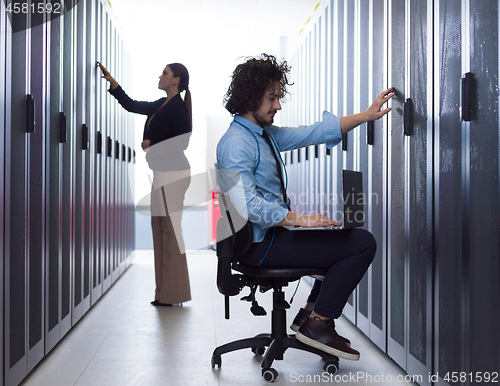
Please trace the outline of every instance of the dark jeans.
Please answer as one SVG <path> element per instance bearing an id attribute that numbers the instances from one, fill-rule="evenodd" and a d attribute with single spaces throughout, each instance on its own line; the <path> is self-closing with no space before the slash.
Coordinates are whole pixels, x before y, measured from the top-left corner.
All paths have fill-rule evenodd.
<path id="1" fill-rule="evenodd" d="M 275 228 L 271 228 L 262 242 L 254 244 L 248 253 L 240 259 L 244 265 L 257 265 L 265 255 L 269 251 L 263 262 L 261 267 L 319 267 L 328 269 L 323 282 L 316 280 L 307 302 L 315 302 L 314 310 L 317 314 L 334 319 L 339 318 L 350 295 L 361 280 L 372 261 L 376 251 L 376 242 L 371 233 L 363 229 L 339 230 L 288 230 L 278 226 L 275 233 Z"/>

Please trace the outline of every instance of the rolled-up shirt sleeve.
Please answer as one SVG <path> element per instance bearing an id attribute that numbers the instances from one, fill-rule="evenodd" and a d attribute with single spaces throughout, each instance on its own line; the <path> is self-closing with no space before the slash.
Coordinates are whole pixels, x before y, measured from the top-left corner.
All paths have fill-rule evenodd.
<path id="1" fill-rule="evenodd" d="M 232 136 L 220 141 L 217 150 L 217 169 L 218 182 L 221 190 L 224 194 L 228 194 L 232 203 L 238 212 L 242 217 L 247 218 L 254 224 L 263 229 L 269 228 L 283 220 L 288 213 L 288 210 L 279 204 L 266 199 L 261 192 L 254 174 L 255 169 L 259 161 L 258 149 L 248 143 L 248 138 L 237 136 Z"/>
<path id="2" fill-rule="evenodd" d="M 340 118 L 325 110 L 322 115 L 322 120 L 311 125 L 303 125 L 295 128 L 271 126 L 269 129 L 276 139 L 277 145 L 280 151 L 286 151 L 317 144 L 325 143 L 327 148 L 331 148 L 335 146 L 341 141 L 342 137 L 340 123 Z"/>

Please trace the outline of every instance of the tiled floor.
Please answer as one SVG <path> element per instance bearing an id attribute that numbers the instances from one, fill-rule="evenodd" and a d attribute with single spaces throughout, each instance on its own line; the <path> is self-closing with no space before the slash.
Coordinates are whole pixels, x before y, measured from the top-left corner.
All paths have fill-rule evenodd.
<path id="1" fill-rule="evenodd" d="M 216 265 L 215 253 L 208 251 L 193 251 L 188 254 L 188 260 L 193 300 L 180 307 L 154 307 L 150 305 L 154 291 L 153 257 L 150 251 L 139 251 L 131 267 L 37 367 L 22 385 L 29 386 L 66 386 L 135 385 L 154 386 L 171 385 L 178 386 L 205 385 L 266 385 L 261 376 L 260 358 L 253 355 L 248 349 L 222 355 L 222 368 L 211 369 L 211 353 L 217 345 L 270 330 L 270 316 L 254 317 L 250 312 L 248 303 L 239 301 L 237 297 L 231 299 L 231 320 L 224 320 L 223 296 L 218 293 L 215 285 Z M 356 362 L 341 360 L 339 370 L 333 383 L 339 385 L 409 385 L 398 381 L 398 376 L 405 376 L 400 369 L 347 321 L 341 319 L 337 323 L 339 333 L 349 338 L 353 347 L 361 351 L 361 359 Z M 279 373 L 275 385 L 294 385 L 299 384 L 316 385 L 330 383 L 330 379 L 322 371 L 322 361 L 315 355 L 290 349 L 285 354 L 284 360 L 272 363 Z M 287 317 L 291 320 L 308 295 L 308 285 L 302 282 Z M 270 313 L 271 307 L 271 293 L 258 296 L 259 303 Z M 286 289 L 286 296 L 288 300 L 295 289 L 295 283 Z"/>

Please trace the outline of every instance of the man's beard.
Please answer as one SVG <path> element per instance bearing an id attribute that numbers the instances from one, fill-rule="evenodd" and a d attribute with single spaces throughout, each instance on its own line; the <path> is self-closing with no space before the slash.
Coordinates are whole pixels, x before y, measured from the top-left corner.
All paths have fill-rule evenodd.
<path id="1" fill-rule="evenodd" d="M 259 115 L 254 112 L 253 115 L 254 118 L 261 127 L 267 127 L 272 125 L 274 121 L 274 116 L 269 116 L 269 114 L 266 115 L 264 120 L 260 115 Z"/>

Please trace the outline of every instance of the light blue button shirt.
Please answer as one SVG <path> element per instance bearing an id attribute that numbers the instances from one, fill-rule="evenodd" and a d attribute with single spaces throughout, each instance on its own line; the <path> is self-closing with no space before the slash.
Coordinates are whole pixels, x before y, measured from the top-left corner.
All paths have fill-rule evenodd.
<path id="1" fill-rule="evenodd" d="M 217 151 L 218 182 L 222 193 L 228 195 L 240 214 L 251 221 L 254 234 L 254 242 L 262 241 L 269 228 L 282 221 L 288 213 L 287 205 L 284 201 L 275 159 L 269 146 L 262 135 L 264 129 L 237 114 L 218 144 Z M 295 128 L 271 126 L 266 129 L 277 152 L 281 152 L 324 143 L 329 149 L 338 144 L 341 140 L 340 118 L 324 110 L 322 121 L 306 126 L 300 126 Z"/>

